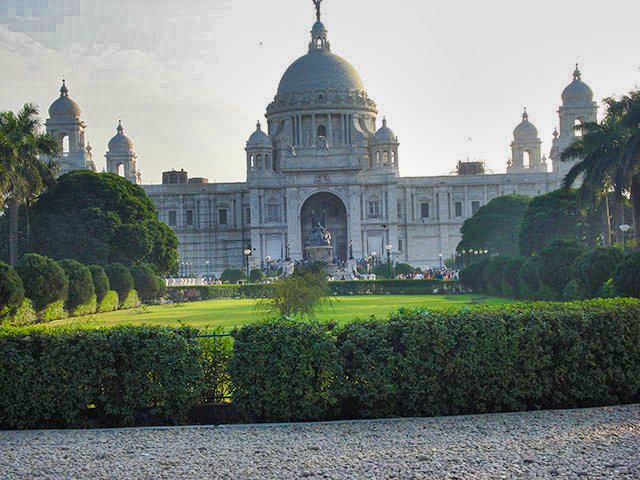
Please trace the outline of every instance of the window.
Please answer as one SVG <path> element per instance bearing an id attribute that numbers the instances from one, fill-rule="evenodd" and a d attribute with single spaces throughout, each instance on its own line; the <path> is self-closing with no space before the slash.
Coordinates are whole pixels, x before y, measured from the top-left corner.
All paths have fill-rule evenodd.
<path id="1" fill-rule="evenodd" d="M 261 170 L 263 169 L 262 160 L 262 155 L 258 154 L 256 157 L 255 168 L 257 170 Z"/>
<path id="2" fill-rule="evenodd" d="M 404 240 L 400 239 L 398 241 L 398 250 L 401 252 L 403 252 L 403 241 Z"/>
<path id="3" fill-rule="evenodd" d="M 401 203 L 397 203 L 397 216 L 398 220 L 401 220 L 402 218 L 402 205 Z"/>
<path id="4" fill-rule="evenodd" d="M 317 128 L 317 136 L 320 137 L 326 137 L 327 135 L 327 130 L 325 126 L 323 125 L 319 125 Z"/>
<path id="5" fill-rule="evenodd" d="M 169 226 L 176 226 L 177 222 L 177 212 L 172 210 L 168 212 L 168 222 Z"/>
<path id="6" fill-rule="evenodd" d="M 251 224 L 251 210 L 250 208 L 246 208 L 246 222 L 247 224 Z"/>
<path id="7" fill-rule="evenodd" d="M 462 217 L 462 202 L 455 202 L 454 208 L 455 210 L 455 217 Z"/>
<path id="8" fill-rule="evenodd" d="M 218 215 L 219 225 L 228 225 L 228 219 L 227 210 L 226 208 L 224 209 L 219 209 L 218 211 Z"/>
<path id="9" fill-rule="evenodd" d="M 389 166 L 389 153 L 388 151 L 384 151 L 383 154 L 383 166 L 385 167 Z"/>
<path id="10" fill-rule="evenodd" d="M 193 210 L 187 210 L 186 213 L 185 222 L 187 226 L 192 226 L 193 224 Z"/>
<path id="11" fill-rule="evenodd" d="M 280 210 L 279 205 L 275 204 L 271 204 L 267 205 L 267 213 L 266 211 L 267 222 L 276 222 L 280 221 Z"/>
<path id="12" fill-rule="evenodd" d="M 480 207 L 480 202 L 478 201 L 472 201 L 472 215 L 474 215 Z"/>
<path id="13" fill-rule="evenodd" d="M 368 218 L 379 218 L 380 216 L 380 202 L 378 201 L 369 201 L 368 204 Z"/>
<path id="14" fill-rule="evenodd" d="M 428 203 L 421 203 L 421 218 L 429 218 L 430 216 L 430 204 Z"/>

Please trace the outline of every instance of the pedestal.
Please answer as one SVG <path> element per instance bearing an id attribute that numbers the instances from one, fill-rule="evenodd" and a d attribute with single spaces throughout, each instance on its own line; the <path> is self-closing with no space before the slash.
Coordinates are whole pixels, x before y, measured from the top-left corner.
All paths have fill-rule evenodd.
<path id="1" fill-rule="evenodd" d="M 333 264 L 333 247 L 329 245 L 324 246 L 311 246 L 305 247 L 305 251 L 307 259 L 312 262 L 322 262 L 328 264 Z"/>

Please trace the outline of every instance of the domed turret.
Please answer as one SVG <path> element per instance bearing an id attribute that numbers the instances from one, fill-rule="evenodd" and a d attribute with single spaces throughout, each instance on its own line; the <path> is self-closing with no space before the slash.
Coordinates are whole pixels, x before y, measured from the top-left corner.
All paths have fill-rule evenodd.
<path id="1" fill-rule="evenodd" d="M 56 117 L 68 117 L 72 119 L 79 119 L 81 115 L 81 109 L 77 103 L 69 97 L 69 91 L 63 78 L 62 85 L 60 89 L 60 97 L 53 102 L 49 108 L 49 115 L 52 119 Z"/>
<path id="2" fill-rule="evenodd" d="M 273 156 L 271 142 L 269 137 L 266 133 L 262 131 L 259 120 L 256 125 L 256 130 L 252 133 L 247 142 L 245 150 L 247 157 L 247 172 L 249 179 L 255 174 L 273 171 Z"/>
<path id="3" fill-rule="evenodd" d="M 546 172 L 546 164 L 541 157 L 541 141 L 538 135 L 538 129 L 529 121 L 529 117 L 525 107 L 522 117 L 522 122 L 513 130 L 514 140 L 511 145 L 512 151 L 512 156 L 508 164 L 507 173 L 541 172 Z"/>
<path id="4" fill-rule="evenodd" d="M 129 137 L 124 134 L 124 129 L 120 120 L 117 128 L 117 132 L 115 136 L 109 141 L 108 146 L 108 150 L 111 152 L 133 152 L 133 142 Z"/>
<path id="5" fill-rule="evenodd" d="M 373 151 L 372 168 L 393 168 L 397 170 L 398 166 L 398 148 L 399 144 L 396 136 L 392 130 L 387 125 L 386 118 L 383 118 L 383 124 L 381 128 L 377 130 L 372 140 Z"/>
<path id="6" fill-rule="evenodd" d="M 562 99 L 564 104 L 576 103 L 577 104 L 590 104 L 593 100 L 593 92 L 589 86 L 581 80 L 581 73 L 576 63 L 576 68 L 573 74 L 573 80 L 564 90 L 562 94 Z"/>
<path id="7" fill-rule="evenodd" d="M 525 140 L 538 138 L 538 130 L 529 120 L 528 114 L 525 107 L 522 117 L 522 122 L 513 130 L 514 139 L 519 140 L 525 139 Z"/>
<path id="8" fill-rule="evenodd" d="M 392 143 L 397 142 L 397 138 L 393 131 L 387 126 L 386 118 L 383 118 L 383 125 L 375 134 L 373 140 L 373 144 L 386 143 Z"/>
<path id="9" fill-rule="evenodd" d="M 270 141 L 269 136 L 261 130 L 261 125 L 258 120 L 256 127 L 256 131 L 252 133 L 247 142 L 247 147 L 258 146 L 270 146 Z"/>

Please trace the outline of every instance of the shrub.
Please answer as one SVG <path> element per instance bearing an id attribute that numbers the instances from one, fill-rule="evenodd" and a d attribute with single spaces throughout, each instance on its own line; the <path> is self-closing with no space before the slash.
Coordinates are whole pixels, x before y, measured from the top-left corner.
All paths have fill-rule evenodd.
<path id="1" fill-rule="evenodd" d="M 395 273 L 398 275 L 407 275 L 411 274 L 417 270 L 414 267 L 407 263 L 397 263 L 395 266 Z"/>
<path id="2" fill-rule="evenodd" d="M 583 253 L 584 249 L 577 241 L 565 239 L 556 239 L 548 243 L 542 250 L 539 255 L 539 263 L 538 274 L 540 281 L 551 287 L 559 299 L 566 286 L 572 278 L 573 272 L 573 266 L 579 256 Z"/>
<path id="3" fill-rule="evenodd" d="M 66 307 L 68 311 L 72 311 L 77 307 L 88 302 L 95 293 L 91 272 L 88 268 L 75 260 L 66 259 L 58 262 L 65 272 L 68 280 L 68 293 L 66 301 Z"/>
<path id="4" fill-rule="evenodd" d="M 511 259 L 504 267 L 502 274 L 502 287 L 504 295 L 508 297 L 521 298 L 520 293 L 519 284 L 520 282 L 519 275 L 523 265 L 526 260 L 524 257 L 519 257 Z"/>
<path id="5" fill-rule="evenodd" d="M 336 383 L 339 378 L 339 365 L 335 342 L 327 326 L 314 322 L 279 320 L 244 326 L 233 334 L 234 339 L 233 356 L 229 365 L 232 382 L 235 388 L 234 405 L 245 419 L 251 421 L 284 421 L 317 419 L 326 417 L 336 402 Z"/>
<path id="6" fill-rule="evenodd" d="M 525 260 L 519 273 L 519 290 L 522 298 L 530 299 L 534 299 L 540 287 L 540 282 L 538 274 L 539 266 L 539 257 L 530 257 Z"/>
<path id="7" fill-rule="evenodd" d="M 106 270 L 111 289 L 115 290 L 117 293 L 121 304 L 128 297 L 129 293 L 134 287 L 134 283 L 133 278 L 128 268 L 122 264 L 118 263 L 115 263 L 108 266 Z"/>
<path id="8" fill-rule="evenodd" d="M 20 326 L 29 325 L 37 323 L 38 318 L 36 313 L 34 309 L 32 301 L 27 298 L 25 298 L 20 306 L 11 317 L 9 317 L 9 325 Z"/>
<path id="9" fill-rule="evenodd" d="M 202 350 L 202 380 L 203 386 L 200 401 L 205 404 L 217 403 L 229 398 L 233 393 L 230 377 L 228 370 L 228 365 L 233 353 L 233 342 L 231 337 L 220 337 L 211 337 L 201 338 L 199 343 Z M 214 332 L 218 334 L 222 333 L 222 326 Z"/>
<path id="10" fill-rule="evenodd" d="M 249 278 L 249 282 L 252 283 L 260 283 L 265 277 L 265 276 L 262 270 L 258 269 L 253 269 L 250 271 Z"/>
<path id="11" fill-rule="evenodd" d="M 222 272 L 221 279 L 222 283 L 227 283 L 236 284 L 241 281 L 248 279 L 245 274 L 242 270 L 238 269 L 227 269 Z"/>
<path id="12" fill-rule="evenodd" d="M 66 318 L 70 315 L 65 308 L 65 300 L 58 300 L 47 305 L 37 313 L 38 318 L 39 322 L 45 323 Z"/>
<path id="13" fill-rule="evenodd" d="M 486 293 L 496 296 L 500 296 L 504 294 L 502 287 L 503 285 L 503 270 L 510 260 L 510 258 L 505 256 L 495 256 L 497 257 L 492 257 L 484 270 L 482 277 Z"/>
<path id="14" fill-rule="evenodd" d="M 23 256 L 16 268 L 17 272 L 21 278 L 25 289 L 25 295 L 33 301 L 36 310 L 40 310 L 52 303 L 66 300 L 68 288 L 68 280 L 64 270 L 53 260 L 37 254 L 31 253 Z"/>
<path id="15" fill-rule="evenodd" d="M 142 304 L 136 290 L 131 290 L 127 296 L 122 300 L 120 302 L 119 309 L 129 309 L 138 307 Z"/>
<path id="16" fill-rule="evenodd" d="M 464 268 L 460 273 L 460 279 L 462 283 L 476 291 L 486 291 L 486 286 L 483 275 L 486 268 L 490 262 L 490 258 L 485 258 L 473 263 Z"/>
<path id="17" fill-rule="evenodd" d="M 90 265 L 88 267 L 91 273 L 95 291 L 97 298 L 98 303 L 102 301 L 110 290 L 110 285 L 109 280 L 103 267 L 99 265 Z"/>
<path id="18" fill-rule="evenodd" d="M 612 278 L 618 265 L 623 260 L 623 255 L 618 249 L 602 247 L 596 247 L 598 248 L 582 254 L 576 261 L 574 267 L 574 277 L 577 284 L 585 296 L 590 297 L 596 297 L 605 283 Z"/>
<path id="19" fill-rule="evenodd" d="M 14 268 L 0 261 L 0 319 L 13 315 L 22 304 L 24 300 L 24 288 L 20 277 Z"/>
<path id="20" fill-rule="evenodd" d="M 97 299 L 95 293 L 88 301 L 80 305 L 76 306 L 73 310 L 69 311 L 69 315 L 72 317 L 84 316 L 91 315 L 96 313 L 98 308 Z"/>
<path id="21" fill-rule="evenodd" d="M 119 306 L 119 301 L 117 293 L 111 289 L 99 303 L 97 309 L 98 313 L 108 312 L 118 310 Z"/>
<path id="22" fill-rule="evenodd" d="M 200 375 L 199 362 L 200 350 L 194 337 L 196 330 L 184 328 L 122 326 L 109 329 L 76 329 L 8 328 L 0 329 L 0 428 L 86 427 L 88 405 L 95 405 L 94 414 L 116 426 L 133 424 L 136 413 L 148 408 L 171 423 L 183 421 L 189 409 L 198 398 L 197 380 Z"/>
<path id="23" fill-rule="evenodd" d="M 156 275 L 151 265 L 141 264 L 131 267 L 131 272 L 134 282 L 134 286 L 142 301 L 149 302 L 157 299 L 164 294 L 166 290 L 165 285 L 165 280 Z"/>
<path id="24" fill-rule="evenodd" d="M 640 252 L 636 252 L 626 257 L 618 267 L 614 276 L 614 286 L 617 293 L 624 296 L 631 297 L 640 297 Z"/>

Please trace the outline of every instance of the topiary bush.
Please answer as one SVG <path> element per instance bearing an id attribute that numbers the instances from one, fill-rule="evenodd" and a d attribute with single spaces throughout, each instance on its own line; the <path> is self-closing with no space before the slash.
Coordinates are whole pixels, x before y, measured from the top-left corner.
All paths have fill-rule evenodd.
<path id="1" fill-rule="evenodd" d="M 503 288 L 503 271 L 505 267 L 511 259 L 508 256 L 498 256 L 492 257 L 484 270 L 482 277 L 485 290 L 489 295 L 500 296 L 504 295 Z"/>
<path id="2" fill-rule="evenodd" d="M 4 319 L 15 314 L 22 304 L 25 297 L 25 293 L 21 278 L 13 267 L 0 261 L 0 322 Z"/>
<path id="3" fill-rule="evenodd" d="M 529 257 L 523 263 L 519 273 L 519 291 L 521 298 L 530 299 L 535 299 L 540 288 L 540 282 L 538 273 L 539 269 L 539 257 Z"/>
<path id="4" fill-rule="evenodd" d="M 34 309 L 32 301 L 27 298 L 25 298 L 19 308 L 15 312 L 12 316 L 8 317 L 8 324 L 16 326 L 22 326 L 29 325 L 37 323 L 38 319 L 36 312 Z M 5 317 L 5 322 L 7 320 Z"/>
<path id="5" fill-rule="evenodd" d="M 100 313 L 113 311 L 118 310 L 119 306 L 119 301 L 117 293 L 111 289 L 99 303 L 97 307 L 97 312 Z"/>
<path id="6" fill-rule="evenodd" d="M 82 304 L 77 306 L 72 310 L 69 311 L 69 315 L 72 317 L 75 317 L 91 315 L 97 313 L 98 306 L 97 299 L 96 295 L 92 295 L 92 297 L 86 302 Z"/>
<path id="7" fill-rule="evenodd" d="M 252 283 L 260 283 L 265 277 L 265 276 L 262 270 L 258 269 L 253 269 L 250 271 L 249 278 L 249 282 Z"/>
<path id="8" fill-rule="evenodd" d="M 128 268 L 122 264 L 118 263 L 110 264 L 106 269 L 106 273 L 108 277 L 111 289 L 115 290 L 117 293 L 121 304 L 128 297 L 129 293 L 134 287 L 134 280 Z"/>
<path id="9" fill-rule="evenodd" d="M 193 329 L 143 326 L 122 326 L 108 329 L 40 328 L 0 328 L 0 429 L 27 428 L 82 427 L 88 424 L 88 405 L 93 405 L 92 414 L 113 426 L 132 425 L 137 413 L 147 409 L 171 423 L 184 421 L 191 406 L 197 401 L 200 394 L 200 349 Z"/>
<path id="10" fill-rule="evenodd" d="M 518 298 L 522 298 L 519 286 L 520 286 L 520 280 L 519 275 L 523 265 L 526 260 L 524 257 L 517 257 L 508 261 L 504 267 L 502 273 L 502 291 L 506 297 Z"/>
<path id="11" fill-rule="evenodd" d="M 277 320 L 248 325 L 233 333 L 234 343 L 233 356 L 228 366 L 235 391 L 233 399 L 234 405 L 246 421 L 285 421 L 317 419 L 326 417 L 337 402 L 336 384 L 341 376 L 335 341 L 327 325 L 314 322 L 285 320 Z"/>
<path id="12" fill-rule="evenodd" d="M 110 290 L 110 285 L 108 277 L 103 267 L 99 265 L 89 265 L 88 267 L 91 273 L 93 283 L 98 303 L 102 301 Z"/>
<path id="13" fill-rule="evenodd" d="M 140 306 L 141 302 L 138 295 L 136 290 L 131 290 L 125 299 L 120 302 L 119 309 L 127 309 L 136 308 Z"/>
<path id="14" fill-rule="evenodd" d="M 616 292 L 620 295 L 630 297 L 640 297 L 640 252 L 636 252 L 626 257 L 618 267 L 614 276 L 613 282 Z"/>
<path id="15" fill-rule="evenodd" d="M 623 256 L 622 252 L 614 248 L 598 247 L 593 250 L 587 252 L 578 257 L 574 266 L 573 276 L 579 288 L 586 297 L 592 298 L 598 296 L 604 284 L 613 277 L 617 267 L 623 261 Z"/>
<path id="16" fill-rule="evenodd" d="M 89 268 L 74 260 L 66 259 L 58 262 L 65 272 L 68 280 L 68 292 L 65 307 L 70 312 L 79 306 L 87 303 L 95 295 L 95 291 L 91 273 Z"/>
<path id="17" fill-rule="evenodd" d="M 242 270 L 238 269 L 227 269 L 223 271 L 223 272 L 220 278 L 223 283 L 237 284 L 238 282 L 248 280 L 245 274 Z"/>
<path id="18" fill-rule="evenodd" d="M 16 269 L 23 283 L 25 291 L 25 296 L 32 300 L 37 311 L 42 309 L 52 303 L 66 300 L 68 289 L 68 280 L 64 270 L 53 260 L 37 254 L 31 253 L 23 256 L 17 265 Z"/>
<path id="19" fill-rule="evenodd" d="M 141 300 L 146 303 L 156 300 L 166 292 L 165 281 L 156 274 L 151 266 L 146 264 L 139 264 L 134 266 L 130 269 L 135 288 Z"/>
<path id="20" fill-rule="evenodd" d="M 557 299 L 561 298 L 563 290 L 572 278 L 573 274 L 573 267 L 577 259 L 584 251 L 584 247 L 575 240 L 563 239 L 558 239 L 550 241 L 539 253 L 538 276 L 541 282 L 551 287 Z"/>
<path id="21" fill-rule="evenodd" d="M 47 305 L 42 309 L 37 312 L 38 321 L 45 323 L 66 318 L 69 316 L 69 312 L 65 308 L 65 300 L 58 300 Z"/>

